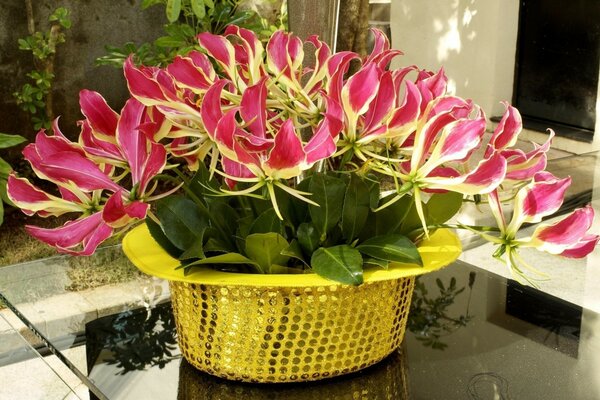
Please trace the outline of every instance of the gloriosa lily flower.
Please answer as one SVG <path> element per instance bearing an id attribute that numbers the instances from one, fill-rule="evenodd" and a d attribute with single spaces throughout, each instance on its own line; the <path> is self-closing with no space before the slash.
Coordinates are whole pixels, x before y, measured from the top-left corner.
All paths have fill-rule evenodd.
<path id="1" fill-rule="evenodd" d="M 100 243 L 112 235 L 115 229 L 120 229 L 146 217 L 149 206 L 146 202 L 155 189 L 149 187 L 151 179 L 163 170 L 166 164 L 166 151 L 163 146 L 151 141 L 140 128 L 151 121 L 151 113 L 137 100 L 132 99 L 127 102 L 120 115 L 113 111 L 98 93 L 83 90 L 80 95 L 80 106 L 86 119 L 81 122 L 80 144 L 69 141 L 61 132 L 55 120 L 53 127 L 54 134 L 48 137 L 43 130 L 38 133 L 35 142 L 26 147 L 23 153 L 38 176 L 57 185 L 60 197 L 46 192 L 36 187 L 27 180 L 13 175 L 9 177 L 8 194 L 11 200 L 29 215 L 36 213 L 44 217 L 76 212 L 81 215 L 74 221 L 70 221 L 60 228 L 50 229 L 28 226 L 27 230 L 33 236 L 55 247 L 62 252 L 80 255 L 91 255 Z M 127 190 L 123 185 L 126 175 L 131 175 Z"/>
<path id="2" fill-rule="evenodd" d="M 329 170 L 332 186 L 353 184 L 343 195 L 354 195 L 355 206 L 368 216 L 375 200 L 365 206 L 365 181 L 374 172 L 394 180 L 396 194 L 385 204 L 376 204 L 381 209 L 410 194 L 426 236 L 429 228 L 423 203 L 430 194 L 449 191 L 489 202 L 498 225 L 498 235 L 491 234 L 496 228 L 472 230 L 499 246 L 495 254 L 521 277 L 528 266 L 520 257 L 518 249 L 525 246 L 568 257 L 583 257 L 598 243 L 598 236 L 588 233 L 594 215 L 591 207 L 582 208 L 553 224 L 540 224 L 530 237 L 518 237 L 523 224 L 538 223 L 558 210 L 571 179 L 559 179 L 544 171 L 553 131 L 547 142 L 527 152 L 515 148 L 523 124 L 517 110 L 505 102 L 506 112 L 488 142 L 484 143 L 486 120 L 484 112 L 470 101 L 448 94 L 445 71 L 430 72 L 411 66 L 395 69 L 389 63 L 402 52 L 392 49 L 383 33 L 374 29 L 374 48 L 366 58 L 346 50 L 332 55 L 328 46 L 314 35 L 304 41 L 290 33 L 276 32 L 264 47 L 252 31 L 230 25 L 223 36 L 206 32 L 198 35 L 198 49 L 175 57 L 166 68 L 135 66 L 130 58 L 124 64 L 124 74 L 132 97 L 117 114 L 98 93 L 85 90 L 80 93 L 80 106 L 85 119 L 80 122 L 81 132 L 77 144 L 65 138 L 55 121 L 52 136 L 40 131 L 34 143 L 26 147 L 23 154 L 39 177 L 56 185 L 57 189 L 49 194 L 17 175 L 9 176 L 8 193 L 13 202 L 29 215 L 52 216 L 73 213 L 79 216 L 58 229 L 27 228 L 32 235 L 66 253 L 90 255 L 103 240 L 150 216 L 150 202 L 174 193 L 179 187 L 157 194 L 157 178 L 174 179 L 169 173 L 181 166 L 212 178 L 195 201 L 202 204 L 201 196 L 251 196 L 270 201 L 277 216 L 283 219 L 275 194 L 276 189 L 314 205 L 317 197 L 296 188 L 303 177 Z M 355 249 L 360 228 L 345 221 L 353 206 L 349 202 L 341 223 L 332 227 L 335 213 L 326 215 L 319 227 L 321 244 L 331 236 L 348 235 L 346 244 Z M 515 210 L 507 223 L 500 203 L 511 202 Z M 314 51 L 314 64 L 305 66 L 305 51 Z M 312 237 L 304 237 L 303 247 L 312 247 Z M 231 236 L 230 232 L 217 239 L 227 242 Z M 187 174 L 179 173 L 180 181 L 187 181 Z M 359 66 L 354 74 L 349 73 L 351 65 Z"/>
<path id="3" fill-rule="evenodd" d="M 571 182 L 570 178 L 559 179 L 547 172 L 539 172 L 533 178 L 532 182 L 518 190 L 513 202 L 514 209 L 511 220 L 507 223 L 502 210 L 498 192 L 494 191 L 488 196 L 491 209 L 500 230 L 499 236 L 479 233 L 486 239 L 497 244 L 498 248 L 494 256 L 498 258 L 503 258 L 507 265 L 518 277 L 533 283 L 524 273 L 523 269 L 537 272 L 534 268 L 528 265 L 519 254 L 518 249 L 524 247 L 533 247 L 541 251 L 572 258 L 579 258 L 584 257 L 592 251 L 599 240 L 599 236 L 588 233 L 594 217 L 594 210 L 589 206 L 578 209 L 567 216 L 552 224 L 540 224 L 530 237 L 517 238 L 519 230 L 524 223 L 539 223 L 543 218 L 551 215 L 558 211 L 563 202 L 564 194 Z"/>

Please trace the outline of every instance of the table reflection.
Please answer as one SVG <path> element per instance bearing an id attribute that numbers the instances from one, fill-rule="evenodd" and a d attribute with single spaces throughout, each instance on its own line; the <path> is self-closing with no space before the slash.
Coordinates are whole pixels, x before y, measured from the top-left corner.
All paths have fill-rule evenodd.
<path id="1" fill-rule="evenodd" d="M 351 400 L 355 399 L 368 400 L 399 400 L 408 399 L 407 371 L 405 359 L 401 350 L 393 353 L 381 362 L 375 365 L 353 374 L 310 383 L 264 384 L 250 384 L 228 381 L 200 372 L 184 360 L 181 361 L 179 372 L 178 400 L 207 400 L 211 399 L 228 400 L 304 400 L 309 399 L 332 400 Z"/>

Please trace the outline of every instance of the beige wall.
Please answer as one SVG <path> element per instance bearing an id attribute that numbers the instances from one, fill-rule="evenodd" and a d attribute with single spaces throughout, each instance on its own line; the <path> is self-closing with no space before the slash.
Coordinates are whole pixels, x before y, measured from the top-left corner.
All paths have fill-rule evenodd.
<path id="1" fill-rule="evenodd" d="M 484 109 L 488 117 L 501 115 L 503 107 L 499 102 L 503 100 L 512 101 L 513 90 L 519 5 L 519 0 L 391 0 L 391 26 L 393 47 L 403 50 L 405 55 L 396 61 L 397 65 L 415 65 L 435 71 L 443 65 L 448 75 L 451 90 L 462 97 L 471 98 Z M 564 138 L 555 138 L 554 148 L 581 153 L 600 149 L 600 135 L 596 135 L 592 144 L 577 142 Z M 527 131 L 524 138 L 536 141 L 544 141 L 545 135 Z M 600 132 L 600 118 L 596 119 L 596 132 Z M 600 116 L 600 100 L 597 104 L 597 115 Z"/>

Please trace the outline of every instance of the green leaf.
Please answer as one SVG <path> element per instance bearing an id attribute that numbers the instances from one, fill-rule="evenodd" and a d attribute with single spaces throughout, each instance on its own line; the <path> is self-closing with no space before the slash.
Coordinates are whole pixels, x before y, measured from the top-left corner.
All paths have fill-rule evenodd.
<path id="1" fill-rule="evenodd" d="M 326 248 L 321 247 L 314 252 L 311 258 L 311 265 L 313 270 L 319 275 L 339 282 L 345 284 L 360 285 L 363 281 L 363 261 L 360 252 L 354 248 L 348 245 L 340 245 Z"/>
<path id="2" fill-rule="evenodd" d="M 157 38 L 154 43 L 156 46 L 164 48 L 175 48 L 180 47 L 186 44 L 186 41 L 179 38 L 174 37 L 170 36 L 164 36 Z"/>
<path id="3" fill-rule="evenodd" d="M 298 226 L 297 233 L 298 240 L 302 248 L 306 255 L 312 255 L 319 245 L 320 242 L 319 239 L 320 236 L 318 231 L 312 223 L 303 223 Z"/>
<path id="4" fill-rule="evenodd" d="M 422 227 L 422 223 L 419 217 L 414 201 L 412 201 L 412 197 L 410 197 L 411 201 L 411 204 L 405 217 L 401 227 L 397 233 L 407 235 L 412 232 L 416 229 L 420 229 Z M 424 204 L 423 210 L 426 220 L 429 220 L 428 211 L 427 207 Z"/>
<path id="5" fill-rule="evenodd" d="M 397 234 L 391 234 L 389 235 L 377 236 L 365 241 L 356 247 L 361 253 L 377 259 L 400 262 L 407 263 L 413 263 L 422 266 L 422 261 L 415 244 L 410 241 L 407 237 Z"/>
<path id="6" fill-rule="evenodd" d="M 219 184 L 213 175 L 212 179 L 208 170 L 204 163 L 201 162 L 196 173 L 189 183 L 189 188 L 197 197 L 202 198 L 207 195 L 219 190 Z"/>
<path id="7" fill-rule="evenodd" d="M 259 268 L 258 264 L 252 260 L 238 253 L 230 253 L 232 252 L 223 254 L 205 258 L 183 265 L 178 268 L 185 268 L 190 267 L 196 265 L 219 264 L 247 264 Z"/>
<path id="8" fill-rule="evenodd" d="M 247 256 L 258 264 L 264 273 L 270 273 L 271 265 L 286 265 L 290 257 L 281 254 L 284 250 L 288 248 L 289 244 L 285 238 L 277 233 L 271 232 L 269 233 L 258 233 L 248 235 L 246 239 L 246 247 L 245 251 Z"/>
<path id="9" fill-rule="evenodd" d="M 206 13 L 204 2 L 203 0 L 190 0 L 193 13 L 198 19 L 202 19 L 205 17 Z"/>
<path id="10" fill-rule="evenodd" d="M 349 183 L 346 190 L 343 206 L 341 221 L 341 227 L 343 235 L 349 242 L 356 238 L 366 222 L 370 208 L 370 194 L 368 185 L 359 177 L 355 174 L 351 174 Z"/>
<path id="11" fill-rule="evenodd" d="M 245 248 L 245 241 L 246 237 L 250 234 L 250 228 L 253 222 L 254 222 L 254 218 L 250 215 L 243 217 L 238 219 L 238 225 L 236 230 L 235 239 L 238 252 L 239 251 L 243 251 Z"/>
<path id="12" fill-rule="evenodd" d="M 386 260 L 382 260 L 374 258 L 365 258 L 364 261 L 365 266 L 367 264 L 372 265 L 383 268 L 383 269 L 387 270 L 389 266 L 389 261 Z"/>
<path id="13" fill-rule="evenodd" d="M 370 200 L 370 208 L 375 210 L 378 206 L 381 194 L 380 183 L 377 177 L 373 175 L 369 174 L 366 178 L 366 183 L 369 188 Z"/>
<path id="14" fill-rule="evenodd" d="M 0 149 L 3 148 L 13 147 L 13 146 L 17 145 L 26 141 L 26 138 L 23 137 L 19 135 L 12 135 L 8 134 L 0 133 Z"/>
<path id="15" fill-rule="evenodd" d="M 249 232 L 250 234 L 259 233 L 264 233 L 273 232 L 282 233 L 282 226 L 281 221 L 273 208 L 271 208 L 260 214 L 254 221 L 250 227 Z"/>
<path id="16" fill-rule="evenodd" d="M 6 161 L 1 158 L 0 159 L 0 177 L 7 179 L 9 173 L 12 171 L 12 167 Z"/>
<path id="17" fill-rule="evenodd" d="M 204 230 L 208 227 L 208 219 L 200 210 L 194 202 L 182 196 L 174 196 L 163 199 L 157 203 L 157 215 L 161 223 L 163 231 L 170 241 L 178 248 L 182 250 L 186 250 L 194 244 L 196 240 L 204 234 Z"/>
<path id="18" fill-rule="evenodd" d="M 185 260 L 197 258 L 203 258 L 205 257 L 203 248 L 204 244 L 204 232 L 206 231 L 206 227 L 197 237 L 193 244 L 185 250 L 185 252 L 180 255 L 179 260 Z"/>
<path id="19" fill-rule="evenodd" d="M 4 206 L 2 201 L 0 201 L 0 225 L 4 224 L 3 223 L 4 217 Z"/>
<path id="20" fill-rule="evenodd" d="M 167 18 L 170 23 L 172 23 L 178 20 L 181 10 L 181 0 L 167 0 L 166 8 L 165 9 Z"/>
<path id="21" fill-rule="evenodd" d="M 151 235 L 156 242 L 172 257 L 177 259 L 181 255 L 182 251 L 175 246 L 167 237 L 164 233 L 160 225 L 158 224 L 150 218 L 147 218 L 145 221 Z"/>
<path id="22" fill-rule="evenodd" d="M 7 180 L 0 178 L 0 202 L 4 201 L 3 202 L 10 206 L 15 207 L 14 203 L 10 200 L 7 194 Z"/>
<path id="23" fill-rule="evenodd" d="M 428 221 L 435 224 L 443 224 L 455 215 L 460 209 L 462 205 L 463 195 L 455 192 L 448 192 L 444 193 L 437 193 L 433 194 L 427 203 L 426 206 L 428 213 Z"/>
<path id="24" fill-rule="evenodd" d="M 309 205 L 309 212 L 313 223 L 321 235 L 321 240 L 325 239 L 327 232 L 337 224 L 342 216 L 342 212 L 345 189 L 345 183 L 340 179 L 320 173 L 312 175 L 309 191 L 313 194 L 310 198 L 320 206 Z"/>
<path id="25" fill-rule="evenodd" d="M 363 229 L 359 235 L 361 241 L 367 240 L 373 237 L 386 234 L 401 233 L 402 225 L 411 209 L 412 199 L 410 196 L 406 195 L 399 200 L 378 212 L 370 211 L 366 222 Z M 384 204 L 392 198 L 396 194 L 393 194 L 381 200 L 379 204 Z"/>
<path id="26" fill-rule="evenodd" d="M 211 222 L 215 225 L 213 225 L 221 234 L 221 238 L 232 243 L 232 239 L 237 229 L 237 223 L 239 216 L 233 208 L 219 198 L 209 203 L 208 208 L 209 212 L 211 215 Z"/>
<path id="27" fill-rule="evenodd" d="M 305 260 L 302 251 L 302 249 L 298 241 L 299 240 L 293 239 L 289 246 L 281 252 L 281 254 L 298 260 L 308 267 L 309 266 L 307 262 Z"/>

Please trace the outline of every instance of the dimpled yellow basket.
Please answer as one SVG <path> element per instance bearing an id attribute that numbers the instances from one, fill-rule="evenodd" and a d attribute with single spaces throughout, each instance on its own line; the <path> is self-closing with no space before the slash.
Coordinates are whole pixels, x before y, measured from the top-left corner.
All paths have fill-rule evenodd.
<path id="1" fill-rule="evenodd" d="M 182 269 L 176 270 L 179 262 L 171 257 L 154 241 L 145 225 L 140 225 L 127 234 L 123 242 L 123 249 L 128 258 L 142 271 L 150 275 L 169 280 L 173 308 L 181 351 L 188 362 L 201 371 L 227 379 L 249 382 L 289 382 L 312 381 L 357 371 L 378 362 L 398 348 L 403 339 L 414 283 L 415 276 L 439 269 L 455 260 L 461 252 L 460 242 L 454 234 L 447 230 L 439 230 L 418 246 L 425 267 L 406 264 L 393 264 L 386 270 L 381 269 L 365 270 L 363 284 L 356 286 L 339 284 L 314 274 L 284 274 L 266 275 L 223 272 L 204 267 L 196 268 L 186 276 Z"/>

